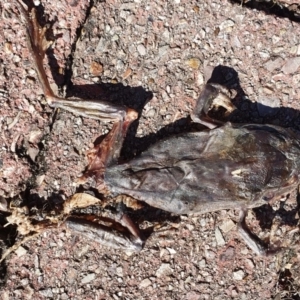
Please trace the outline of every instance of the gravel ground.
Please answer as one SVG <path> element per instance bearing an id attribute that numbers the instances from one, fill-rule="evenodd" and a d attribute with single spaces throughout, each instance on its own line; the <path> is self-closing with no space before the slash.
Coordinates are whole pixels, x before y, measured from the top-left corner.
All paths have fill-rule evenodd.
<path id="1" fill-rule="evenodd" d="M 121 155 L 127 159 L 142 151 L 160 138 L 184 130 L 188 123 L 187 119 L 204 84 L 210 78 L 237 91 L 234 101 L 239 110 L 231 120 L 237 122 L 269 123 L 300 130 L 300 96 L 299 89 L 300 73 L 300 31 L 296 7 L 287 1 L 270 1 L 264 4 L 256 3 L 256 9 L 249 8 L 238 1 L 217 0 L 211 1 L 160 0 L 150 1 L 120 1 L 54 0 L 41 2 L 38 12 L 42 22 L 43 9 L 53 27 L 52 37 L 56 40 L 48 52 L 45 66 L 52 86 L 57 94 L 92 99 L 103 99 L 133 107 L 139 111 L 141 118 L 132 126 Z M 239 212 L 225 211 L 197 216 L 174 216 L 148 207 L 132 217 L 144 228 L 156 227 L 140 254 L 125 253 L 107 248 L 66 231 L 57 229 L 49 230 L 27 242 L 8 258 L 3 265 L 3 283 L 0 293 L 2 299 L 274 299 L 300 299 L 300 264 L 297 195 L 296 191 L 272 206 L 265 206 L 250 212 L 246 222 L 264 240 L 271 240 L 272 245 L 285 245 L 287 250 L 270 257 L 260 257 L 252 253 L 240 239 L 234 227 Z M 86 151 L 93 147 L 93 141 L 100 135 L 109 131 L 110 125 L 73 115 L 64 111 L 54 111 L 47 106 L 27 49 L 24 28 L 14 14 L 16 10 L 11 1 L 3 0 L 0 5 L 0 102 L 1 164 L 0 197 L 19 203 L 36 203 L 42 208 L 49 206 L 58 199 L 63 200 L 77 192 L 75 181 L 87 166 Z M 280 6 L 289 9 L 282 18 Z"/>

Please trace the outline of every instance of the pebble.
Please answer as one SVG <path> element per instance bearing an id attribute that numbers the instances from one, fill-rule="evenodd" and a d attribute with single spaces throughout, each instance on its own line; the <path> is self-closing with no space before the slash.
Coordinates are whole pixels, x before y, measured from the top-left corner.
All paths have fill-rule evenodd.
<path id="1" fill-rule="evenodd" d="M 61 294 L 60 299 L 65 300 L 69 299 L 69 297 L 66 293 L 62 293 L 64 294 Z"/>
<path id="2" fill-rule="evenodd" d="M 123 277 L 123 268 L 121 267 L 117 267 L 116 269 L 116 273 L 119 277 Z"/>
<path id="3" fill-rule="evenodd" d="M 238 37 L 239 36 L 235 36 L 231 39 L 233 40 L 231 41 L 233 46 L 239 48 L 243 47 L 242 46 L 242 45 Z"/>
<path id="4" fill-rule="evenodd" d="M 284 74 L 291 74 L 296 72 L 300 65 L 300 57 L 296 57 L 288 59 L 281 69 Z"/>
<path id="5" fill-rule="evenodd" d="M 243 279 L 245 276 L 245 275 L 244 271 L 240 270 L 233 272 L 233 279 L 238 281 L 243 280 Z"/>
<path id="6" fill-rule="evenodd" d="M 206 219 L 202 218 L 199 220 L 199 222 L 202 227 L 206 226 L 207 222 L 206 223 Z"/>
<path id="7" fill-rule="evenodd" d="M 172 274 L 173 271 L 171 267 L 170 268 L 170 264 L 163 263 L 156 272 L 155 276 L 156 275 L 158 277 L 168 276 L 168 275 Z"/>
<path id="8" fill-rule="evenodd" d="M 196 83 L 198 86 L 202 86 L 204 83 L 204 78 L 203 74 L 199 72 L 197 75 Z"/>
<path id="9" fill-rule="evenodd" d="M 222 246 L 225 245 L 225 241 L 223 236 L 219 228 L 217 226 L 215 230 L 215 235 L 216 241 L 218 246 Z"/>
<path id="10" fill-rule="evenodd" d="M 124 62 L 122 60 L 118 60 L 115 66 L 117 70 L 123 70 L 125 66 Z"/>
<path id="11" fill-rule="evenodd" d="M 235 248 L 231 247 L 228 247 L 225 252 L 223 252 L 220 256 L 220 260 L 223 261 L 232 261 L 235 254 Z"/>
<path id="12" fill-rule="evenodd" d="M 51 298 L 53 297 L 53 293 L 51 289 L 50 288 L 48 289 L 40 290 L 39 293 L 43 296 L 47 298 Z"/>
<path id="13" fill-rule="evenodd" d="M 20 246 L 15 250 L 15 254 L 16 253 L 18 257 L 20 257 L 26 254 L 27 252 L 27 251 L 24 247 Z"/>
<path id="14" fill-rule="evenodd" d="M 127 68 L 124 73 L 123 72 L 122 78 L 125 79 L 129 77 L 131 75 L 132 71 L 130 68 Z"/>
<path id="15" fill-rule="evenodd" d="M 235 24 L 235 22 L 233 20 L 229 19 L 228 19 L 224 21 L 219 25 L 220 30 L 222 30 L 227 29 L 234 26 Z"/>
<path id="16" fill-rule="evenodd" d="M 205 257 L 209 260 L 213 260 L 214 259 L 216 255 L 213 251 L 205 249 L 204 253 L 205 251 Z"/>
<path id="17" fill-rule="evenodd" d="M 98 52 L 103 53 L 101 52 L 106 52 L 108 47 L 108 45 L 106 44 L 108 44 L 107 40 L 103 37 L 101 37 L 99 41 L 97 46 L 96 47 L 95 51 L 96 53 Z"/>
<path id="18" fill-rule="evenodd" d="M 142 280 L 139 285 L 140 288 L 145 288 L 151 285 L 151 281 L 147 278 L 143 280 Z"/>
<path id="19" fill-rule="evenodd" d="M 207 260 L 203 259 L 199 262 L 199 268 L 203 269 L 204 268 L 206 267 L 206 261 Z"/>
<path id="20" fill-rule="evenodd" d="M 153 118 L 156 114 L 156 110 L 153 108 L 151 108 L 146 114 L 147 117 L 149 118 Z"/>
<path id="21" fill-rule="evenodd" d="M 225 221 L 218 227 L 224 232 L 222 233 L 226 233 L 230 231 L 235 227 L 235 223 L 230 219 Z"/>
<path id="22" fill-rule="evenodd" d="M 173 255 L 177 253 L 177 251 L 172 248 L 167 248 L 169 247 L 165 248 L 168 250 L 171 255 Z"/>
<path id="23" fill-rule="evenodd" d="M 84 279 L 81 280 L 81 284 L 85 284 L 90 282 L 94 280 L 96 276 L 95 277 L 95 273 L 90 273 L 92 274 L 89 274 L 82 278 Z"/>
<path id="24" fill-rule="evenodd" d="M 245 259 L 245 263 L 246 263 L 248 268 L 250 269 L 254 269 L 255 266 L 252 259 Z"/>
<path id="25" fill-rule="evenodd" d="M 2 300 L 10 300 L 9 293 L 8 291 L 3 291 L 1 294 L 1 296 Z"/>
<path id="26" fill-rule="evenodd" d="M 169 45 L 165 45 L 165 46 L 160 47 L 158 51 L 158 57 L 160 58 L 165 55 L 168 51 L 169 49 Z"/>
<path id="27" fill-rule="evenodd" d="M 199 58 L 193 57 L 194 58 L 189 58 L 186 62 L 187 65 L 193 69 L 199 69 L 201 62 Z"/>
<path id="28" fill-rule="evenodd" d="M 272 72 L 276 69 L 277 69 L 281 68 L 284 62 L 283 58 L 279 57 L 273 60 L 271 59 L 266 62 L 264 67 L 270 72 Z"/>
<path id="29" fill-rule="evenodd" d="M 146 49 L 144 45 L 143 44 L 139 44 L 137 47 L 137 49 L 138 53 L 142 56 L 146 55 Z"/>
<path id="30" fill-rule="evenodd" d="M 103 70 L 103 65 L 95 61 L 93 61 L 90 66 L 90 73 L 95 76 L 100 76 L 102 74 Z"/>
<path id="31" fill-rule="evenodd" d="M 71 284 L 75 282 L 77 278 L 78 272 L 75 268 L 70 268 L 67 273 L 67 274 L 66 278 L 69 283 Z"/>

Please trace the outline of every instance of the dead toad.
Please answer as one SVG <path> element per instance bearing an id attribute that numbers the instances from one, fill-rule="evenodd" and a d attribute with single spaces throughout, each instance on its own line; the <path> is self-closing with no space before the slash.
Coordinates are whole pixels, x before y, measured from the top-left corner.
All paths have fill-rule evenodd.
<path id="1" fill-rule="evenodd" d="M 278 196 L 295 189 L 299 182 L 300 158 L 300 142 L 290 130 L 271 125 L 243 124 L 223 123 L 208 116 L 209 112 L 214 106 L 223 106 L 230 114 L 235 108 L 226 93 L 226 89 L 218 85 L 210 84 L 205 85 L 194 110 L 191 115 L 192 121 L 204 124 L 208 129 L 198 132 L 179 134 L 156 143 L 139 156 L 125 163 L 118 163 L 119 154 L 127 131 L 131 123 L 138 117 L 134 110 L 104 102 L 78 99 L 63 99 L 54 95 L 43 68 L 43 57 L 49 45 L 45 38 L 45 30 L 37 22 L 34 9 L 28 10 L 21 1 L 17 1 L 20 13 L 20 18 L 27 28 L 29 48 L 48 104 L 54 108 L 58 107 L 79 115 L 104 121 L 114 121 L 113 127 L 103 140 L 89 155 L 89 162 L 86 172 L 79 183 L 92 179 L 99 192 L 111 201 L 120 195 L 124 195 L 158 208 L 176 214 L 200 214 L 225 209 L 240 209 L 241 216 L 238 228 L 247 245 L 260 255 L 269 253 L 261 244 L 253 239 L 245 224 L 245 217 L 247 209 L 259 206 L 273 200 Z M 124 213 L 111 218 L 129 230 L 127 235 L 113 233 L 93 220 L 86 220 L 68 217 L 73 208 L 94 204 L 101 204 L 101 201 L 92 197 L 83 203 L 79 201 L 79 193 L 75 195 L 65 202 L 60 226 L 65 226 L 75 232 L 117 248 L 140 250 L 144 243 L 138 229 Z M 33 228 L 37 233 L 50 224 Z M 9 218 L 9 223 L 17 223 L 15 219 Z"/>

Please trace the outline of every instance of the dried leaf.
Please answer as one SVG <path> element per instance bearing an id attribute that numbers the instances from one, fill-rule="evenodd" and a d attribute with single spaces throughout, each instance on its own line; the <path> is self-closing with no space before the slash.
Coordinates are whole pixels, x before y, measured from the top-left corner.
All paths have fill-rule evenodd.
<path id="1" fill-rule="evenodd" d="M 92 196 L 92 195 L 84 193 L 79 193 L 75 194 L 70 198 L 65 201 L 64 206 L 64 210 L 63 208 L 64 214 L 68 214 L 75 208 L 82 208 L 87 207 L 91 205 L 99 204 L 100 202 L 101 201 L 97 198 Z"/>

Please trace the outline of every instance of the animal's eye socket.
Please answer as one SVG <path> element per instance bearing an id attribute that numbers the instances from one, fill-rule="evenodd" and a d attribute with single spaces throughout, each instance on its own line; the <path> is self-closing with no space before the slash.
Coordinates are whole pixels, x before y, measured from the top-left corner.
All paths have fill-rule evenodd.
<path id="1" fill-rule="evenodd" d="M 261 198 L 266 201 L 270 201 L 274 196 L 274 194 L 272 193 L 265 195 Z"/>

